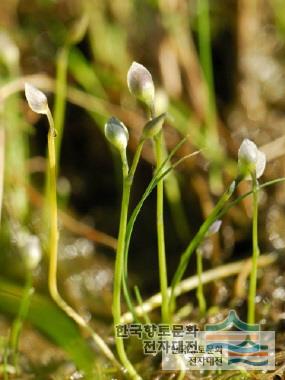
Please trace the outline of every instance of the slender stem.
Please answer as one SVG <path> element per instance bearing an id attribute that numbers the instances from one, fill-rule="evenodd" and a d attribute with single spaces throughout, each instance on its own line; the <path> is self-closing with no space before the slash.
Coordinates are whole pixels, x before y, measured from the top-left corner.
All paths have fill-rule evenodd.
<path id="1" fill-rule="evenodd" d="M 54 120 L 49 114 L 49 122 L 52 122 L 53 127 L 57 132 L 57 138 L 55 142 L 55 156 L 56 168 L 59 162 L 61 144 L 64 126 L 66 104 L 67 90 L 67 81 L 66 83 L 69 49 L 69 45 L 65 45 L 59 49 L 56 60 L 56 71 L 55 92 L 54 115 Z M 45 203 L 43 209 L 43 220 L 44 228 L 48 225 L 49 205 L 49 198 L 53 196 L 50 194 L 52 190 L 50 183 L 50 172 L 48 171 L 46 176 L 45 191 Z"/>
<path id="2" fill-rule="evenodd" d="M 32 274 L 30 270 L 28 270 L 27 275 L 25 287 L 22 299 L 20 305 L 18 315 L 14 322 L 11 330 L 10 343 L 11 348 L 13 356 L 13 364 L 15 368 L 18 374 L 18 347 L 20 335 L 22 329 L 23 323 L 27 315 L 29 308 L 31 297 L 34 291 L 32 284 Z"/>
<path id="3" fill-rule="evenodd" d="M 196 293 L 199 305 L 200 317 L 204 316 L 206 312 L 206 302 L 203 289 L 202 275 L 203 273 L 203 261 L 202 250 L 198 247 L 196 251 L 197 266 L 197 270 L 198 282 L 197 291 Z"/>
<path id="4" fill-rule="evenodd" d="M 129 180 L 132 183 L 135 172 L 137 168 L 138 163 L 141 155 L 142 150 L 145 140 L 146 139 L 141 139 L 138 144 L 133 160 L 128 176 L 129 176 Z"/>
<path id="5" fill-rule="evenodd" d="M 185 142 L 186 137 L 179 142 L 166 158 L 158 170 L 156 170 L 154 174 L 142 197 L 135 208 L 128 222 L 125 241 L 125 267 L 123 279 L 123 285 L 124 295 L 129 309 L 133 314 L 134 320 L 138 321 L 137 319 L 134 306 L 131 298 L 129 289 L 127 283 L 127 277 L 128 275 L 127 270 L 129 247 L 133 229 L 135 222 L 142 207 L 145 201 L 149 195 L 154 189 L 159 181 L 160 181 L 174 168 L 185 159 L 188 157 L 198 153 L 198 152 L 193 153 L 177 161 L 174 165 L 170 166 L 168 164 L 176 152 Z M 141 146 L 138 146 L 137 151 L 141 150 Z M 130 179 L 134 177 L 129 175 Z M 133 163 L 131 170 L 131 172 L 134 165 Z M 166 166 L 168 169 L 163 170 Z M 145 141 L 143 139 L 142 143 Z M 134 158 L 134 162 L 136 161 Z"/>
<path id="6" fill-rule="evenodd" d="M 100 336 L 96 334 L 81 316 L 62 299 L 58 291 L 57 280 L 57 270 L 58 248 L 58 223 L 57 206 L 56 183 L 56 158 L 55 141 L 56 133 L 52 116 L 50 111 L 48 108 L 47 117 L 49 122 L 48 143 L 48 154 L 49 176 L 49 183 L 50 187 L 49 196 L 49 217 L 50 221 L 49 244 L 49 251 L 50 255 L 49 260 L 49 267 L 48 284 L 50 293 L 53 299 L 61 309 L 81 327 L 85 329 L 90 334 L 97 345 L 103 353 L 117 368 L 121 369 L 120 365 L 109 348 Z"/>
<path id="7" fill-rule="evenodd" d="M 162 305 L 161 310 L 163 323 L 169 323 L 168 295 L 167 288 L 168 288 L 167 271 L 165 248 L 164 218 L 164 184 L 162 179 L 157 185 L 157 229 L 158 251 L 159 270 L 160 284 L 160 288 L 162 296 Z M 156 165 L 158 171 L 163 162 L 163 136 L 161 131 L 154 139 L 155 148 L 156 156 Z"/>
<path id="8" fill-rule="evenodd" d="M 124 270 L 122 278 L 122 283 L 124 295 L 127 305 L 130 311 L 132 312 L 135 319 L 138 323 L 134 310 L 134 307 L 130 293 L 130 292 L 127 281 L 128 271 L 128 248 L 129 242 L 127 228 L 126 226 L 125 244 L 124 251 L 125 251 L 124 256 Z M 138 165 L 145 139 L 141 139 L 137 147 L 133 160 L 131 167 L 128 174 L 128 179 L 130 183 L 130 186 L 132 186 L 134 175 Z M 126 158 L 123 159 L 126 160 Z"/>
<path id="9" fill-rule="evenodd" d="M 191 256 L 194 251 L 200 244 L 206 235 L 210 227 L 215 221 L 217 217 L 223 208 L 230 198 L 238 184 L 240 180 L 236 179 L 236 180 L 232 182 L 228 189 L 221 197 L 209 216 L 204 222 L 181 256 L 179 264 L 177 269 L 174 275 L 171 285 L 171 292 L 169 304 L 169 314 L 173 313 L 175 305 L 175 289 L 177 285 L 181 280 L 187 268 L 188 263 Z"/>
<path id="10" fill-rule="evenodd" d="M 50 110 L 47 115 L 50 127 L 48 133 L 48 154 L 49 176 L 49 219 L 50 223 L 49 240 L 49 251 L 50 255 L 49 260 L 49 277 L 48 275 L 49 288 L 51 295 L 56 300 L 58 296 L 57 283 L 57 260 L 58 238 L 58 223 L 57 206 L 56 183 L 56 166 L 55 141 L 55 132 L 53 119 Z"/>
<path id="11" fill-rule="evenodd" d="M 138 285 L 134 286 L 134 290 L 137 301 L 139 306 L 141 307 L 143 304 L 143 302 L 140 291 L 138 286 L 136 286 Z M 146 324 L 151 324 L 151 320 L 146 312 L 145 314 L 144 312 L 143 317 Z"/>
<path id="12" fill-rule="evenodd" d="M 202 276 L 202 280 L 203 284 L 209 283 L 221 279 L 233 276 L 240 273 L 246 265 L 252 261 L 252 259 L 245 259 L 240 261 L 220 266 L 217 267 L 208 271 L 203 272 Z M 161 305 L 161 293 L 157 293 L 144 301 L 142 305 L 135 308 L 136 315 L 139 317 L 145 313 L 149 313 Z M 195 275 L 184 280 L 179 283 L 175 290 L 175 296 L 177 297 L 183 294 L 188 293 L 193 290 L 197 288 L 198 284 L 198 277 L 199 276 Z M 265 267 L 270 265 L 276 262 L 279 256 L 275 252 L 270 254 L 260 256 L 258 260 L 258 267 Z M 128 312 L 121 316 L 121 323 L 133 323 L 133 315 L 129 312 Z M 169 286 L 168 291 L 170 295 L 171 289 Z"/>
<path id="13" fill-rule="evenodd" d="M 209 174 L 210 178 L 210 187 L 216 192 L 220 193 L 222 185 L 221 170 L 221 165 L 223 152 L 219 144 L 219 136 L 217 126 L 217 117 L 214 80 L 212 54 L 211 43 L 211 30 L 210 7 L 210 0 L 198 0 L 197 4 L 198 22 L 198 28 L 199 50 L 201 65 L 204 74 L 207 94 L 207 100 L 205 112 L 205 139 L 209 140 L 211 145 L 207 144 L 212 147 L 210 155 L 210 160 L 212 163 Z"/>
<path id="14" fill-rule="evenodd" d="M 209 0 L 198 0 L 198 29 L 199 45 L 199 49 L 201 64 L 205 77 L 208 88 L 208 94 L 207 127 L 210 129 L 215 129 L 214 119 L 215 117 L 214 81 L 213 76 L 213 68 L 211 48 L 211 34 L 210 25 L 209 4 Z"/>
<path id="15" fill-rule="evenodd" d="M 258 259 L 260 252 L 258 244 L 258 183 L 255 177 L 252 178 L 253 202 L 253 211 L 252 234 L 252 243 L 253 247 L 252 260 L 252 267 L 251 272 L 249 289 L 248 304 L 248 323 L 253 324 L 255 323 L 255 299 L 256 295 L 257 277 L 257 265 Z"/>
<path id="16" fill-rule="evenodd" d="M 113 308 L 114 327 L 120 324 L 121 312 L 121 294 L 122 282 L 124 267 L 125 242 L 127 222 L 131 185 L 128 174 L 129 170 L 125 150 L 121 152 L 123 172 L 123 190 L 121 208 L 120 222 L 115 266 L 114 275 L 113 305 L 112 310 Z M 121 362 L 132 379 L 138 380 L 142 378 L 137 373 L 127 356 L 124 346 L 123 338 L 115 334 L 115 339 L 117 351 Z"/>

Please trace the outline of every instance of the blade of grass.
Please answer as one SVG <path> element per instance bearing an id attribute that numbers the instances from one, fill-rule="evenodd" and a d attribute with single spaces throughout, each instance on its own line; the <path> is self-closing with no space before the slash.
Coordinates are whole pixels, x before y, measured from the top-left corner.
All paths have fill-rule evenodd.
<path id="1" fill-rule="evenodd" d="M 205 221 L 200 228 L 198 232 L 192 240 L 182 255 L 180 260 L 179 265 L 176 271 L 171 284 L 171 288 L 170 307 L 174 306 L 173 304 L 175 296 L 175 287 L 180 281 L 186 269 L 191 256 L 193 252 L 197 247 L 200 243 L 206 234 L 209 228 L 214 221 L 221 218 L 229 209 L 238 203 L 243 199 L 251 194 L 252 194 L 252 190 L 239 197 L 234 201 L 227 205 L 226 204 L 228 201 L 232 191 L 226 192 L 222 196 L 210 215 Z M 285 181 L 285 178 L 280 178 L 268 182 L 259 186 L 260 189 Z"/>
<path id="2" fill-rule="evenodd" d="M 75 363 L 78 367 L 86 373 L 89 379 L 92 379 L 92 375 L 94 360 L 94 355 L 89 346 L 82 337 L 77 325 L 61 310 L 52 302 L 44 296 L 37 294 L 33 294 L 27 316 L 27 320 L 33 324 L 38 329 L 50 339 L 65 350 L 68 355 Z M 13 316 L 17 315 L 23 294 L 23 289 L 0 278 L 0 310 Z"/>
<path id="3" fill-rule="evenodd" d="M 228 211 L 230 209 L 236 205 L 240 202 L 247 197 L 252 194 L 252 189 L 244 194 L 238 197 L 238 198 L 231 202 L 227 205 L 225 207 L 218 215 L 217 219 L 221 219 Z M 281 177 L 264 183 L 259 185 L 259 189 L 267 188 L 267 187 L 280 183 L 285 182 L 285 177 Z"/>
<path id="4" fill-rule="evenodd" d="M 136 285 L 134 288 L 135 295 L 139 306 L 142 306 L 143 303 L 140 291 L 138 286 Z M 145 324 L 151 324 L 151 321 L 147 313 L 143 313 L 143 317 L 145 322 Z"/>
<path id="5" fill-rule="evenodd" d="M 251 262 L 251 259 L 246 259 L 240 261 L 220 266 L 216 268 L 206 271 L 202 275 L 202 283 L 204 284 L 209 283 L 216 280 L 229 277 L 240 273 L 248 262 Z M 161 305 L 161 294 L 157 293 L 145 301 L 142 306 L 139 306 L 135 308 L 136 313 L 139 317 L 146 313 L 150 312 L 155 309 Z M 184 280 L 179 283 L 175 290 L 175 296 L 177 297 L 192 290 L 197 288 L 199 281 L 198 277 L 199 276 L 195 275 Z M 277 259 L 279 255 L 271 253 L 273 254 L 263 255 L 259 257 L 258 264 L 260 267 L 264 267 L 274 263 Z M 132 323 L 133 317 L 131 313 L 127 311 L 121 318 L 121 323 Z M 172 290 L 169 286 L 168 291 L 169 296 Z"/>
<path id="6" fill-rule="evenodd" d="M 143 195 L 132 213 L 127 226 L 126 238 L 125 255 L 125 266 L 124 275 L 122 279 L 123 284 L 124 296 L 130 311 L 134 313 L 133 317 L 136 321 L 137 319 L 130 291 L 127 283 L 128 273 L 128 261 L 129 247 L 132 234 L 135 222 L 140 212 L 145 201 L 162 178 L 166 177 L 168 173 L 179 164 L 187 158 L 192 156 L 199 152 L 195 152 L 179 160 L 173 165 L 164 170 L 163 174 L 162 172 L 167 164 L 182 145 L 187 141 L 187 137 L 185 137 L 175 146 L 167 158 L 163 161 L 162 165 L 158 169 L 147 187 Z"/>
<path id="7" fill-rule="evenodd" d="M 205 127 L 205 137 L 206 143 L 211 149 L 211 157 L 209 157 L 211 163 L 210 172 L 210 183 L 212 186 L 213 190 L 219 193 L 222 186 L 222 181 L 219 161 L 217 161 L 218 153 L 222 152 L 219 146 L 219 139 L 217 127 L 216 104 L 214 82 L 213 67 L 211 45 L 211 32 L 210 15 L 209 0 L 198 0 L 197 6 L 198 20 L 198 29 L 199 49 L 201 65 L 204 75 L 207 88 L 208 101 L 206 113 Z M 210 141 L 210 144 L 206 141 Z"/>
<path id="8" fill-rule="evenodd" d="M 18 372 L 18 347 L 21 331 L 29 309 L 31 297 L 34 291 L 32 284 L 32 274 L 30 271 L 27 274 L 26 284 L 24 289 L 23 296 L 20 303 L 18 314 L 15 319 L 12 326 L 10 336 L 10 347 L 12 351 L 14 368 L 16 369 L 16 372 Z"/>
<path id="9" fill-rule="evenodd" d="M 171 284 L 171 292 L 170 299 L 169 303 L 170 313 L 173 313 L 175 305 L 175 288 L 181 280 L 187 268 L 190 259 L 192 254 L 195 250 L 199 246 L 206 235 L 210 227 L 217 219 L 218 215 L 225 205 L 229 200 L 232 195 L 238 184 L 238 180 L 232 182 L 232 183 L 229 187 L 221 197 L 209 216 L 204 222 L 201 226 L 198 231 L 185 250 L 182 254 L 179 262 L 178 267 L 173 277 Z"/>
<path id="10" fill-rule="evenodd" d="M 3 196 L 4 180 L 5 152 L 5 132 L 3 127 L 1 125 L 0 130 L 0 222 L 1 224 L 2 208 Z"/>

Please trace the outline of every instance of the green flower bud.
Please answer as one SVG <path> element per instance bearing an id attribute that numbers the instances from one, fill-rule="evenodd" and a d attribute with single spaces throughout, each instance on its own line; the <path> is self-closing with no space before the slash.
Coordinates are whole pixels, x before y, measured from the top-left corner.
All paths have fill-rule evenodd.
<path id="1" fill-rule="evenodd" d="M 128 129 L 126 127 L 120 120 L 114 117 L 112 117 L 106 122 L 105 127 L 105 135 L 109 142 L 115 146 L 119 151 L 125 150 L 127 146 L 129 137 Z"/>
<path id="2" fill-rule="evenodd" d="M 146 138 L 152 138 L 160 132 L 161 130 L 166 117 L 166 113 L 162 113 L 162 114 L 148 121 L 144 127 L 143 132 L 143 137 Z"/>
<path id="3" fill-rule="evenodd" d="M 128 72 L 127 77 L 127 81 L 129 90 L 132 95 L 142 102 L 146 104 L 149 108 L 153 108 L 154 100 L 155 90 L 151 74 L 144 66 L 136 62 L 133 62 Z"/>

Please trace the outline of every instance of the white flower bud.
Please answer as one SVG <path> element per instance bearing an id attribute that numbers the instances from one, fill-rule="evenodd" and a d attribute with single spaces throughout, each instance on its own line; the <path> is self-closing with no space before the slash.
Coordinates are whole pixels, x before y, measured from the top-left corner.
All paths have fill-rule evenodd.
<path id="1" fill-rule="evenodd" d="M 155 112 L 156 114 L 160 114 L 164 112 L 167 112 L 169 105 L 169 99 L 167 93 L 162 89 L 158 89 L 155 93 Z"/>
<path id="2" fill-rule="evenodd" d="M 262 175 L 265 169 L 266 163 L 266 158 L 265 154 L 258 149 L 255 143 L 248 139 L 244 139 L 239 149 L 238 154 L 238 165 L 241 172 L 250 172 L 250 174 L 255 173 L 257 180 Z M 251 177 L 247 175 L 245 178 L 250 179 Z"/>
<path id="3" fill-rule="evenodd" d="M 164 113 L 148 121 L 144 127 L 143 132 L 143 137 L 146 138 L 152 138 L 160 132 L 161 130 L 166 117 L 166 113 Z"/>
<path id="4" fill-rule="evenodd" d="M 119 151 L 125 150 L 127 146 L 129 137 L 128 129 L 126 127 L 120 120 L 114 117 L 112 117 L 106 122 L 105 127 L 105 135 L 109 142 L 115 146 Z"/>
<path id="5" fill-rule="evenodd" d="M 258 150 L 257 154 L 256 169 L 256 178 L 260 178 L 264 172 L 266 165 L 266 157 L 265 153 L 259 150 Z"/>
<path id="6" fill-rule="evenodd" d="M 1 31 L 0 34 L 0 55 L 7 65 L 17 65 L 19 61 L 19 49 L 10 37 L 6 32 Z"/>
<path id="7" fill-rule="evenodd" d="M 26 239 L 22 249 L 23 249 L 24 260 L 27 268 L 30 270 L 34 270 L 39 264 L 41 260 L 42 256 L 40 241 L 38 237 L 34 235 L 29 235 Z"/>
<path id="8" fill-rule="evenodd" d="M 35 113 L 42 114 L 47 114 L 48 108 L 48 104 L 46 95 L 41 91 L 36 88 L 30 84 L 29 83 L 25 83 L 25 95 L 27 100 L 30 107 Z"/>
<path id="9" fill-rule="evenodd" d="M 128 72 L 127 77 L 127 82 L 130 93 L 136 97 L 139 100 L 144 103 L 149 107 L 153 107 L 154 103 L 154 97 L 155 93 L 154 84 L 150 72 L 142 65 L 136 62 L 133 62 Z"/>
<path id="10" fill-rule="evenodd" d="M 207 236 L 213 236 L 211 235 L 218 233 L 220 229 L 222 224 L 222 220 L 216 220 L 210 227 L 208 230 Z"/>

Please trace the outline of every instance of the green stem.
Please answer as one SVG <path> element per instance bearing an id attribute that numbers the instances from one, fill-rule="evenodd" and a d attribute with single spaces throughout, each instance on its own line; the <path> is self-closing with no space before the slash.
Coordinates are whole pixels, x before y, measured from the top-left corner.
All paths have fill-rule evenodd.
<path id="1" fill-rule="evenodd" d="M 248 324 L 255 324 L 255 302 L 257 282 L 257 265 L 258 259 L 260 252 L 258 244 L 258 183 L 254 175 L 252 179 L 253 201 L 253 211 L 252 234 L 252 242 L 253 246 L 252 261 L 252 266 L 250 280 L 248 302 Z"/>
<path id="2" fill-rule="evenodd" d="M 136 286 L 138 285 L 134 286 L 134 290 L 137 301 L 139 306 L 142 307 L 143 303 L 143 302 L 140 291 L 138 286 Z M 145 311 L 143 314 L 143 319 L 144 317 L 145 324 L 151 324 L 151 321 L 147 313 Z"/>
<path id="3" fill-rule="evenodd" d="M 18 374 L 18 347 L 20 335 L 22 329 L 23 323 L 26 318 L 30 304 L 31 297 L 34 291 L 32 284 L 32 273 L 28 269 L 25 287 L 22 299 L 20 305 L 18 315 L 13 324 L 11 331 L 10 341 L 10 345 L 13 356 L 13 364 Z"/>
<path id="4" fill-rule="evenodd" d="M 147 198 L 154 189 L 159 181 L 160 181 L 174 168 L 182 162 L 187 156 L 179 160 L 173 165 L 169 167 L 168 163 L 182 145 L 187 141 L 187 137 L 185 137 L 177 144 L 163 162 L 159 169 L 155 171 L 154 175 L 152 178 L 143 195 L 132 213 L 131 217 L 129 219 L 127 227 L 125 243 L 125 267 L 123 279 L 123 285 L 124 295 L 129 309 L 132 313 L 135 321 L 137 321 L 137 317 L 136 315 L 134 306 L 131 299 L 130 292 L 127 284 L 128 268 L 128 259 L 129 247 L 132 234 L 135 222 L 144 203 Z M 134 165 L 133 163 L 131 170 L 131 172 Z M 167 165 L 168 169 L 164 169 Z M 141 149 L 138 145 L 138 150 Z M 134 162 L 136 161 L 134 158 Z"/>
<path id="5" fill-rule="evenodd" d="M 138 144 L 133 160 L 128 176 L 129 176 L 129 180 L 132 184 L 133 181 L 133 179 L 141 154 L 142 150 L 145 140 L 143 139 L 141 139 Z"/>
<path id="6" fill-rule="evenodd" d="M 197 267 L 198 283 L 196 295 L 198 300 L 200 315 L 202 317 L 205 315 L 206 311 L 206 302 L 203 289 L 202 275 L 203 273 L 203 261 L 202 250 L 198 247 L 196 251 Z"/>
<path id="7" fill-rule="evenodd" d="M 211 34 L 210 25 L 209 4 L 209 0 L 198 0 L 198 27 L 199 45 L 199 49 L 201 64 L 205 77 L 208 90 L 208 99 L 207 122 L 207 127 L 215 131 L 214 133 L 216 134 L 215 127 L 214 123 L 216 110 L 215 109 L 214 89 L 213 68 L 211 48 Z"/>
<path id="8" fill-rule="evenodd" d="M 181 280 L 187 268 L 188 263 L 190 258 L 192 254 L 197 248 L 200 244 L 206 235 L 210 227 L 215 221 L 223 208 L 230 198 L 238 184 L 240 180 L 236 179 L 237 180 L 233 181 L 229 188 L 221 197 L 209 216 L 204 222 L 181 256 L 179 264 L 177 269 L 174 275 L 171 285 L 171 292 L 169 304 L 169 311 L 170 315 L 173 313 L 175 305 L 175 289 L 177 285 Z"/>
<path id="9" fill-rule="evenodd" d="M 125 150 L 121 152 L 123 172 L 123 190 L 121 208 L 120 222 L 115 266 L 114 275 L 113 305 L 112 307 L 114 322 L 114 327 L 120 324 L 121 312 L 121 292 L 124 267 L 125 242 L 128 212 L 131 187 L 131 182 L 128 174 L 129 170 Z M 115 330 L 115 339 L 117 351 L 121 362 L 132 379 L 141 379 L 132 365 L 127 356 L 124 346 L 123 338 L 118 336 Z"/>
<path id="10" fill-rule="evenodd" d="M 205 143 L 211 147 L 210 160 L 211 164 L 209 173 L 210 179 L 210 186 L 214 191 L 219 193 L 222 185 L 221 170 L 221 165 L 223 153 L 219 144 L 219 136 L 217 128 L 217 116 L 215 94 L 213 67 L 211 43 L 211 25 L 209 0 L 198 0 L 197 6 L 198 20 L 198 27 L 199 49 L 201 65 L 204 74 L 207 94 L 207 102 L 205 112 L 205 139 L 211 143 Z"/>
<path id="11" fill-rule="evenodd" d="M 167 265 L 166 263 L 165 244 L 164 221 L 164 184 L 162 179 L 157 185 L 157 229 L 158 251 L 159 272 L 160 282 L 160 288 L 162 296 L 162 305 L 161 310 L 163 323 L 169 323 L 168 295 Z M 163 136 L 161 131 L 154 139 L 155 148 L 156 156 L 156 167 L 158 171 L 163 162 Z"/>
<path id="12" fill-rule="evenodd" d="M 128 244 L 129 240 L 128 237 L 127 228 L 126 226 L 125 242 L 125 246 L 124 251 L 125 249 L 124 260 L 124 270 L 122 278 L 122 283 L 124 295 L 127 305 L 129 309 L 133 314 L 134 320 L 137 322 L 139 322 L 136 316 L 135 311 L 135 310 L 130 293 L 127 282 L 128 264 L 128 254 L 126 253 L 128 250 Z M 128 174 L 128 178 L 131 186 L 133 182 L 134 175 L 141 155 L 142 150 L 145 140 L 141 139 L 137 147 L 133 160 L 130 170 Z M 126 160 L 126 158 L 123 159 Z"/>
<path id="13" fill-rule="evenodd" d="M 48 133 L 48 154 L 49 176 L 49 220 L 50 224 L 49 239 L 49 255 L 50 253 L 49 262 L 49 273 L 48 280 L 49 288 L 51 295 L 56 300 L 58 296 L 57 283 L 57 265 L 58 226 L 57 204 L 56 183 L 56 166 L 55 139 L 55 132 L 53 119 L 50 110 L 47 115 L 50 127 Z"/>
<path id="14" fill-rule="evenodd" d="M 63 133 L 64 125 L 66 104 L 67 88 L 67 71 L 69 51 L 69 45 L 64 45 L 59 51 L 57 55 L 56 64 L 56 77 L 55 92 L 54 115 L 54 121 L 49 115 L 49 118 L 53 125 L 53 127 L 57 132 L 57 138 L 55 142 L 55 159 L 56 167 L 58 166 L 60 157 L 60 151 Z M 50 197 L 54 197 L 51 193 L 52 189 L 50 182 L 50 171 L 48 171 L 46 175 L 45 192 L 45 202 L 43 210 L 43 218 L 44 228 L 48 225 L 49 206 L 50 200 L 49 202 Z"/>
<path id="15" fill-rule="evenodd" d="M 58 225 L 57 204 L 56 181 L 56 153 L 55 144 L 56 130 L 55 130 L 53 118 L 49 109 L 48 108 L 47 117 L 49 122 L 48 143 L 48 154 L 49 176 L 49 183 L 50 187 L 49 196 L 49 219 L 50 223 L 49 240 L 49 266 L 48 283 L 50 294 L 53 299 L 61 309 L 81 327 L 90 334 L 97 345 L 108 359 L 113 363 L 115 367 L 121 369 L 120 365 L 117 361 L 112 352 L 100 336 L 94 332 L 82 317 L 71 307 L 63 300 L 58 291 L 57 280 L 57 270 L 58 248 Z"/>

